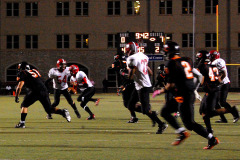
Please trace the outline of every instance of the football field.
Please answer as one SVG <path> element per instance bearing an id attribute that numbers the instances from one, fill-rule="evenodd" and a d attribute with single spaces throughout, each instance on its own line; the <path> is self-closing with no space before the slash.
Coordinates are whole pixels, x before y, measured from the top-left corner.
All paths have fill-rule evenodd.
<path id="1" fill-rule="evenodd" d="M 173 129 L 170 125 L 163 134 L 155 134 L 157 127 L 152 127 L 151 122 L 148 117 L 138 113 L 139 122 L 134 124 L 128 124 L 127 121 L 131 118 L 129 113 L 122 103 L 122 97 L 112 93 L 106 94 L 97 94 L 93 97 L 101 99 L 99 106 L 94 106 L 94 102 L 89 102 L 88 105 L 96 117 L 96 120 L 86 121 L 88 115 L 80 106 L 76 100 L 77 96 L 73 95 L 73 99 L 77 105 L 82 117 L 78 120 L 72 109 L 62 95 L 58 108 L 68 108 L 73 120 L 69 123 L 62 117 L 58 115 L 54 115 L 52 120 L 45 119 L 46 114 L 41 104 L 37 102 L 29 108 L 25 129 L 19 128 L 14 128 L 20 119 L 20 104 L 23 100 L 23 96 L 20 97 L 20 103 L 15 103 L 13 96 L 0 96 L 1 121 L 0 130 L 0 159 L 26 159 L 30 160 L 37 159 L 66 160 L 71 159 L 78 160 L 154 160 L 195 159 L 240 159 L 240 121 L 234 124 L 231 115 L 226 115 L 229 123 L 223 124 L 214 123 L 220 117 L 215 117 L 211 119 L 214 135 L 219 138 L 220 144 L 216 146 L 211 150 L 203 150 L 202 148 L 207 145 L 207 140 L 192 132 L 190 137 L 182 144 L 178 146 L 171 146 L 171 143 L 176 137 Z M 162 108 L 164 101 L 162 95 L 151 100 L 152 109 L 158 111 Z M 240 109 L 240 93 L 236 92 L 234 93 L 229 93 L 228 101 L 232 105 L 237 105 Z M 196 99 L 195 108 L 195 120 L 204 125 L 201 117 L 198 112 L 200 103 Z M 51 102 L 54 98 L 51 94 Z M 161 121 L 165 119 L 160 117 Z M 177 119 L 181 122 L 180 118 Z"/>

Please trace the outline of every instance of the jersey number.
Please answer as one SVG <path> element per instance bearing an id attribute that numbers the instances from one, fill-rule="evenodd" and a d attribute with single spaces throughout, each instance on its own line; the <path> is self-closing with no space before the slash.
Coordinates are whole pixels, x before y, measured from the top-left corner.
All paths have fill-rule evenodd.
<path id="1" fill-rule="evenodd" d="M 191 67 L 189 63 L 185 61 L 181 61 L 181 65 L 184 67 L 184 71 L 187 79 L 192 79 L 193 77 L 193 75 Z"/>
<path id="2" fill-rule="evenodd" d="M 141 60 L 141 64 L 143 64 L 143 72 L 146 76 L 148 74 L 147 69 L 147 61 L 148 60 L 145 59 Z"/>
<path id="3" fill-rule="evenodd" d="M 209 77 L 211 81 L 215 81 L 219 79 L 218 78 L 219 73 L 217 68 L 215 67 L 211 68 L 213 67 L 209 67 Z"/>
<path id="4" fill-rule="evenodd" d="M 28 70 L 28 72 L 33 76 L 31 77 L 38 78 L 36 77 L 41 77 L 40 73 L 35 69 L 31 70 Z"/>
<path id="5" fill-rule="evenodd" d="M 65 75 L 62 81 L 60 78 L 62 76 L 58 76 L 58 82 L 59 84 L 63 82 L 66 83 L 67 81 L 67 76 Z"/>

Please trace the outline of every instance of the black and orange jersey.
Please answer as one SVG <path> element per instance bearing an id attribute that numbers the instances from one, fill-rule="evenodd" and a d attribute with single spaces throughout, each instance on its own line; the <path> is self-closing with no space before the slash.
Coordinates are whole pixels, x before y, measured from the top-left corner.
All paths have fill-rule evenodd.
<path id="1" fill-rule="evenodd" d="M 33 70 L 24 70 L 18 73 L 17 80 L 18 81 L 24 81 L 24 85 L 28 88 L 34 91 L 39 91 L 44 90 L 48 91 L 47 90 L 46 86 L 45 86 L 40 74 L 36 69 L 31 69 Z"/>
<path id="2" fill-rule="evenodd" d="M 179 94 L 190 91 L 194 91 L 196 87 L 194 84 L 193 80 L 194 76 L 192 72 L 192 70 L 193 64 L 191 59 L 187 57 L 180 57 L 178 58 L 170 59 L 166 67 L 167 68 L 168 80 L 167 82 L 171 83 L 175 83 L 177 89 L 179 93 Z"/>
<path id="3" fill-rule="evenodd" d="M 166 77 L 165 73 L 161 72 L 162 73 L 158 73 L 156 80 L 157 79 L 156 85 L 155 83 L 154 87 L 159 87 L 157 86 L 162 87 L 164 87 L 166 83 Z"/>
<path id="4" fill-rule="evenodd" d="M 217 91 L 218 89 L 218 87 L 220 83 L 218 80 L 218 77 L 219 73 L 217 67 L 213 65 L 207 64 L 203 64 L 205 63 L 198 65 L 198 69 L 203 76 L 204 76 L 204 80 L 203 87 L 204 91 L 208 93 L 212 91 Z"/>

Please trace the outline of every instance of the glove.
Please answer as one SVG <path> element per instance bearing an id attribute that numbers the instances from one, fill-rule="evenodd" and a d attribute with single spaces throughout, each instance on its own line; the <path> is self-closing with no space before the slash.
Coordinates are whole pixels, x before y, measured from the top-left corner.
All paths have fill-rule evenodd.
<path id="1" fill-rule="evenodd" d="M 202 97 L 200 96 L 196 90 L 194 92 L 196 98 L 200 101 L 202 101 Z"/>
<path id="2" fill-rule="evenodd" d="M 160 90 L 156 90 L 155 92 L 154 90 L 152 97 L 154 98 L 161 93 Z"/>
<path id="3" fill-rule="evenodd" d="M 15 96 L 15 102 L 18 103 L 19 103 L 19 97 L 17 96 Z"/>

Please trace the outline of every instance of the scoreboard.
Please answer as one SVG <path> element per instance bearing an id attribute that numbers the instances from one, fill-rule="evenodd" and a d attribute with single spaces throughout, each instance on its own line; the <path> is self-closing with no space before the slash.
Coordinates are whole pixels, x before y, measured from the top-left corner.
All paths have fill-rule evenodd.
<path id="1" fill-rule="evenodd" d="M 125 45 L 132 41 L 138 43 L 139 47 L 139 51 L 144 53 L 147 54 L 159 54 L 165 40 L 164 33 L 162 32 L 125 32 L 123 33 L 118 33 L 117 36 L 117 43 L 118 45 L 117 50 L 118 54 L 125 54 L 126 50 Z"/>

